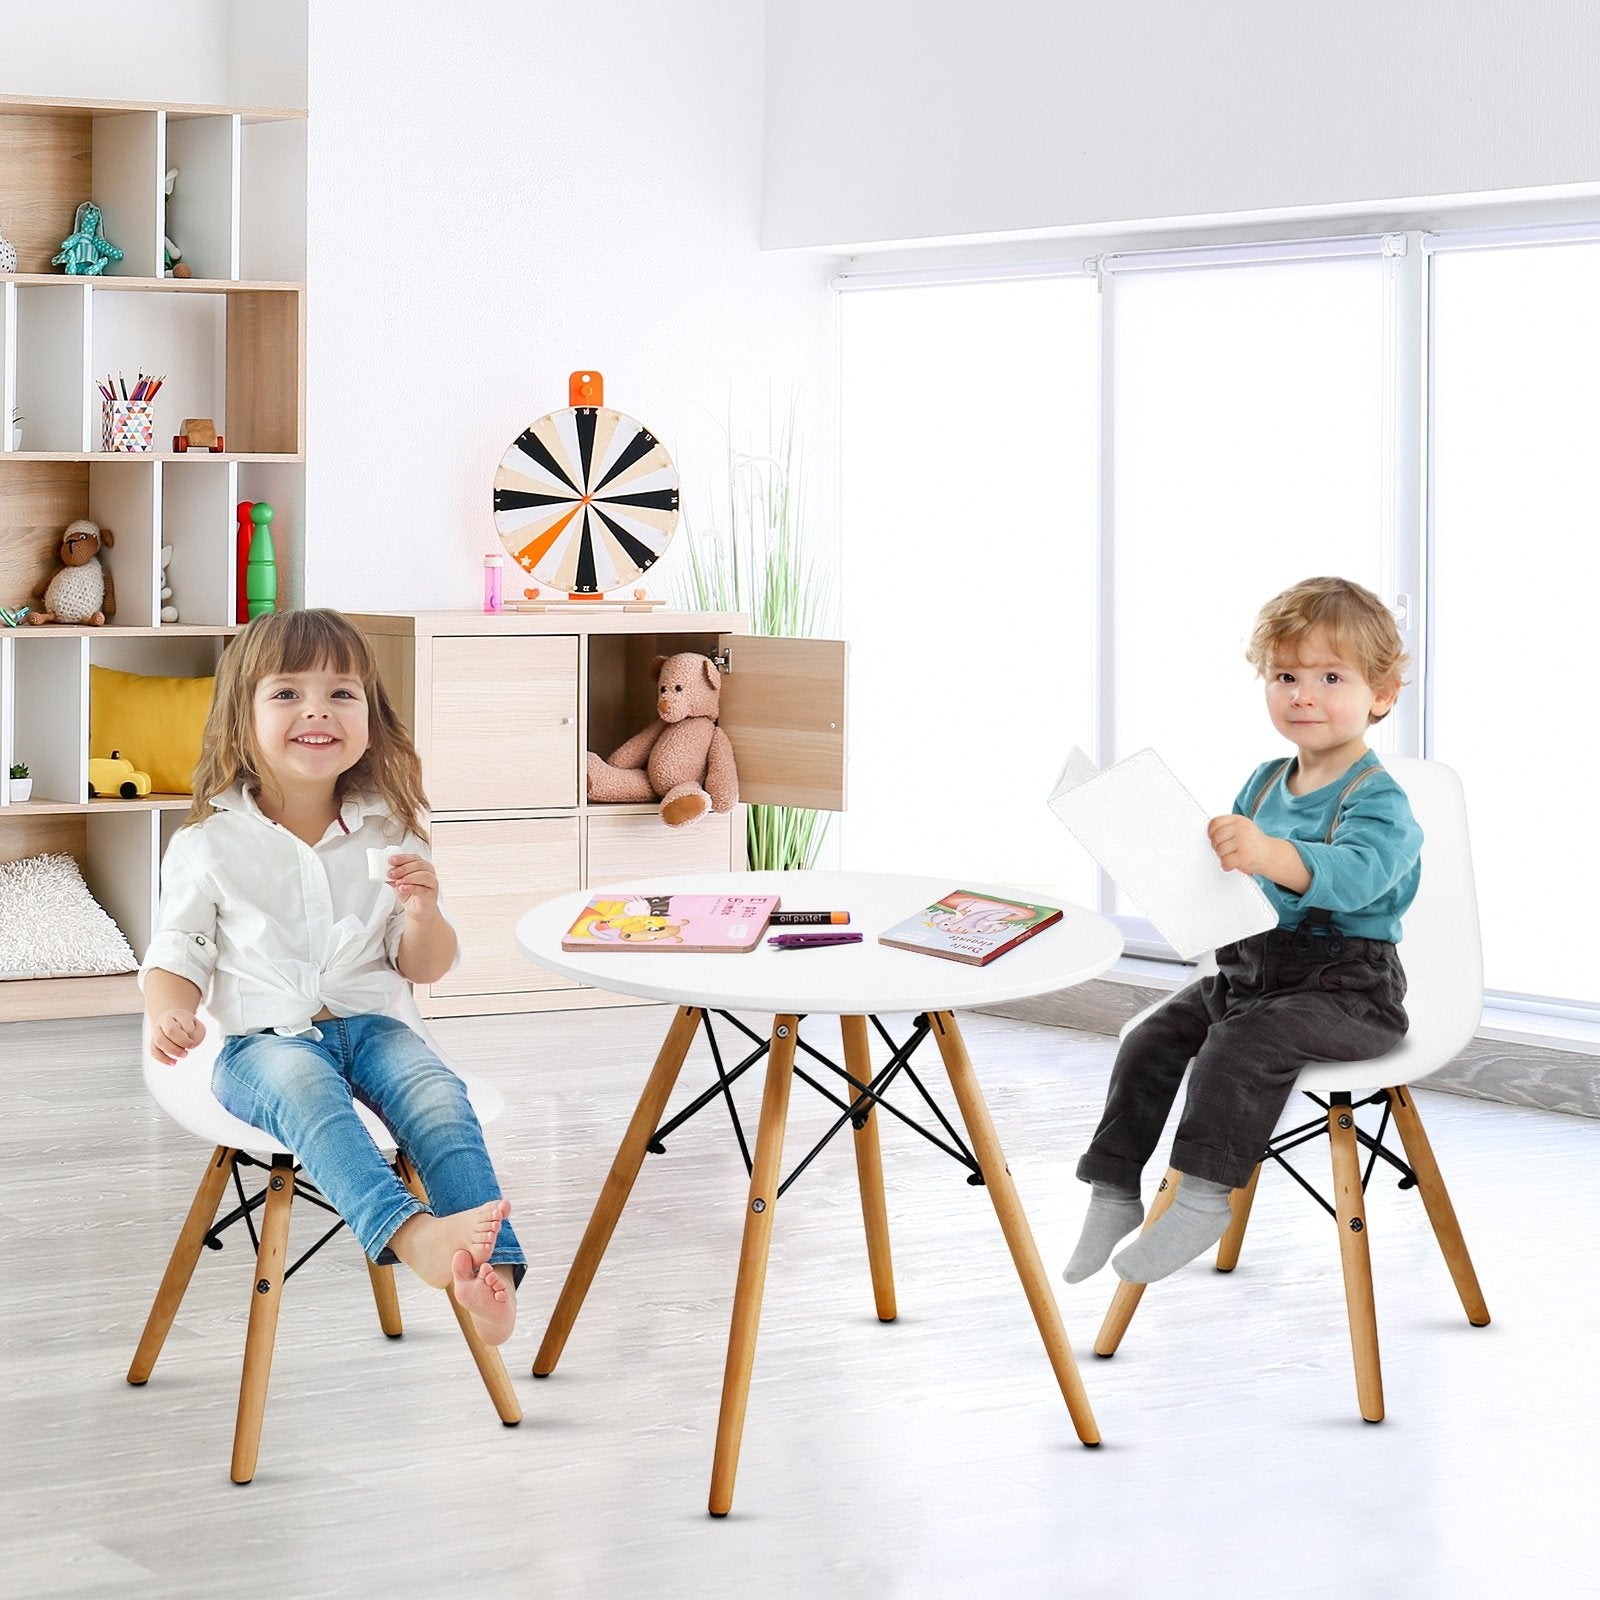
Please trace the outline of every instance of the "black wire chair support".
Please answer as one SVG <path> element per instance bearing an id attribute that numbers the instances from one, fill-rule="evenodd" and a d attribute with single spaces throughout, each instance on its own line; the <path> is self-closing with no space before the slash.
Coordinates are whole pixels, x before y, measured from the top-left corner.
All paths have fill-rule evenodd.
<path id="1" fill-rule="evenodd" d="M 1415 1171 L 1383 1142 L 1391 1120 L 1392 1108 L 1385 1091 L 1379 1091 L 1353 1104 L 1349 1093 L 1334 1092 L 1326 1099 L 1308 1090 L 1301 1092 L 1326 1113 L 1337 1108 L 1348 1110 L 1358 1144 L 1368 1150 L 1368 1159 L 1361 1177 L 1361 1189 L 1365 1194 L 1377 1161 L 1381 1158 L 1401 1173 L 1397 1186 L 1403 1190 L 1413 1188 L 1417 1182 Z M 1328 1121 L 1325 1115 L 1273 1136 L 1261 1159 L 1276 1161 L 1331 1217 L 1338 1218 L 1335 1206 L 1285 1158 L 1287 1152 L 1309 1142 L 1330 1136 Z M 1361 1107 L 1380 1103 L 1383 1108 L 1377 1134 L 1368 1134 L 1355 1120 L 1355 1111 Z"/>
<path id="2" fill-rule="evenodd" d="M 906 1040 L 898 1044 L 877 1016 L 869 1019 L 891 1052 L 890 1059 L 869 1082 L 864 1082 L 801 1036 L 797 1017 L 796 1049 L 849 1085 L 850 1098 L 835 1092 L 830 1085 L 796 1063 L 794 1075 L 841 1112 L 835 1121 L 778 1185 L 779 1198 L 848 1123 L 860 1130 L 872 1108 L 879 1108 L 897 1118 L 968 1171 L 967 1183 L 981 1187 L 984 1178 L 974 1155 L 910 1064 L 910 1058 L 931 1032 L 927 1015 L 918 1015 Z M 724 1010 L 714 1014 L 754 1044 L 749 1053 L 728 1068 L 709 1011 L 703 1011 L 701 1018 L 717 1079 L 659 1126 L 646 1147 L 651 1153 L 664 1154 L 666 1139 L 719 1097 L 726 1104 L 747 1176 L 753 1171 L 753 1157 L 731 1089 L 734 1083 L 770 1052 L 770 1041 Z M 884 1092 L 901 1073 L 907 1077 L 947 1138 L 943 1137 L 885 1097 Z"/>
<path id="3" fill-rule="evenodd" d="M 212 1223 L 203 1240 L 205 1247 L 219 1251 L 224 1247 L 223 1233 L 243 1220 L 250 1240 L 252 1255 L 259 1253 L 260 1239 L 255 1226 L 255 1215 L 265 1204 L 269 1191 L 272 1166 L 243 1151 L 235 1151 L 231 1174 L 239 1203 Z M 316 1187 L 304 1176 L 297 1162 L 289 1169 L 296 1181 L 295 1199 L 319 1208 L 335 1218 L 334 1225 L 303 1252 L 284 1272 L 284 1283 L 348 1225 Z M 240 1170 L 245 1167 L 258 1169 L 269 1174 L 267 1182 L 253 1195 L 246 1194 Z M 379 1264 L 393 1264 L 398 1259 L 386 1250 Z"/>

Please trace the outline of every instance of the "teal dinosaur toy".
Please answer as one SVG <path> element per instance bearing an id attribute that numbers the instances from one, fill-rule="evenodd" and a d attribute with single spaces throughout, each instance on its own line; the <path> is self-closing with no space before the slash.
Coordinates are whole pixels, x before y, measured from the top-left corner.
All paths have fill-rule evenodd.
<path id="1" fill-rule="evenodd" d="M 63 265 L 68 275 L 101 275 L 108 261 L 121 261 L 125 253 L 100 235 L 101 215 L 99 208 L 90 200 L 79 205 L 76 214 L 74 232 L 62 241 L 62 250 L 52 258 L 52 264 Z"/>

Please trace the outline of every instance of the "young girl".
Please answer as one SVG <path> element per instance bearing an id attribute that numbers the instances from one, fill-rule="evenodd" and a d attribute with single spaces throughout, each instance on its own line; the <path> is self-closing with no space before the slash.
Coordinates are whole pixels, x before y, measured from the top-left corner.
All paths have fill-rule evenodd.
<path id="1" fill-rule="evenodd" d="M 310 610 L 261 615 L 223 653 L 195 777 L 193 808 L 165 854 L 158 926 L 140 973 L 154 1057 L 171 1065 L 205 1036 L 195 1012 L 203 1000 L 226 1035 L 213 1074 L 213 1090 L 226 1109 L 287 1145 L 374 1261 L 387 1250 L 434 1287 L 450 1286 L 489 1343 L 502 1343 L 512 1331 L 523 1258 L 463 1084 L 392 1010 L 406 982 L 430 983 L 451 970 L 458 950 L 423 833 L 419 759 L 383 688 L 364 636 L 335 611 Z M 353 1108 L 357 1098 L 379 1114 L 422 1179 L 432 1204 L 411 1195 L 378 1151 Z"/>
<path id="2" fill-rule="evenodd" d="M 1062 1276 L 1075 1284 L 1105 1265 L 1115 1245 L 1144 1220 L 1138 1185 L 1191 1059 L 1189 1090 L 1170 1159 L 1182 1177 L 1169 1210 L 1111 1263 L 1123 1280 L 1147 1284 L 1173 1271 L 1220 1239 L 1230 1220 L 1230 1190 L 1247 1184 L 1306 1061 L 1360 1060 L 1385 1054 L 1405 1036 L 1405 980 L 1396 951 L 1401 918 L 1416 894 L 1422 837 L 1403 792 L 1364 743 L 1369 726 L 1389 713 L 1399 693 L 1406 657 L 1392 615 L 1373 593 L 1341 578 L 1306 579 L 1267 603 L 1258 619 L 1246 656 L 1265 680 L 1268 716 L 1296 753 L 1258 767 L 1234 803 L 1233 814 L 1211 820 L 1209 840 L 1224 868 L 1254 874 L 1279 913 L 1279 927 L 1217 950 L 1219 972 L 1180 992 L 1129 1033 L 1118 1052 L 1102 1120 L 1077 1173 L 1093 1187 L 1082 1236 Z"/>

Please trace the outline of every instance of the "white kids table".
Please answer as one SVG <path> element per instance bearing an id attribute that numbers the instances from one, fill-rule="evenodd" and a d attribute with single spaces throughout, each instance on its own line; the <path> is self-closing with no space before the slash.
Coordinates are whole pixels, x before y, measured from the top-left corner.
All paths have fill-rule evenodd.
<path id="1" fill-rule="evenodd" d="M 678 1007 L 590 1219 L 532 1368 L 541 1378 L 553 1372 L 647 1152 L 713 1099 L 724 1098 L 751 1173 L 708 1506 L 719 1517 L 731 1508 L 776 1201 L 832 1135 L 851 1122 L 877 1316 L 890 1322 L 896 1315 L 876 1108 L 894 1114 L 969 1169 L 969 1181 L 987 1188 L 1078 1436 L 1088 1446 L 1100 1438 L 1054 1298 L 954 1015 L 956 1009 L 1023 998 L 1071 986 L 1104 971 L 1122 951 L 1121 935 L 1104 916 L 1068 905 L 1063 920 L 983 968 L 882 946 L 876 935 L 958 887 L 982 891 L 985 884 L 877 873 L 715 873 L 627 882 L 617 893 L 779 894 L 785 910 L 848 910 L 863 943 L 788 951 L 761 945 L 750 953 L 562 952 L 561 939 L 598 888 L 562 896 L 525 913 L 516 927 L 517 944 L 530 959 L 556 973 L 615 992 L 673 1003 Z M 785 1181 L 780 1171 L 790 1092 L 797 1074 L 841 1109 L 839 1120 Z M 665 1124 L 661 1120 L 689 1046 L 703 1025 L 718 1081 Z M 971 1142 L 970 1149 L 927 1094 L 909 1060 L 928 1036 L 935 1040 Z M 728 1086 L 764 1055 L 767 1067 L 753 1161 Z M 803 1017 L 838 1015 L 845 1062 L 841 1068 L 799 1036 Z M 891 1084 L 904 1077 L 939 1125 L 924 1127 L 884 1096 Z M 756 1047 L 744 1059 L 725 1069 L 712 1015 Z M 891 1049 L 888 1063 L 874 1074 L 869 1053 L 869 1023 Z M 879 1017 L 914 1015 L 911 1036 L 897 1045 Z M 771 1013 L 770 1040 L 751 1031 L 730 1012 Z M 773 928 L 771 934 L 825 929 Z"/>

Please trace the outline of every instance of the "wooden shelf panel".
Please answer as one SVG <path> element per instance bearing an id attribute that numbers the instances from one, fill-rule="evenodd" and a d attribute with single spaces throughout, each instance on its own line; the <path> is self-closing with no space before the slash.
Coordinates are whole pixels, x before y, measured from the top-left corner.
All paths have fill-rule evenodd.
<path id="1" fill-rule="evenodd" d="M 133 800 L 115 798 L 98 798 L 92 801 L 70 802 L 35 800 L 0 807 L 0 817 L 11 818 L 51 815 L 89 815 L 110 812 L 171 811 L 187 811 L 192 804 L 192 795 L 153 794 Z"/>
<path id="2" fill-rule="evenodd" d="M 101 640 L 137 638 L 210 637 L 231 636 L 239 631 L 241 625 L 184 624 L 180 622 L 150 626 L 120 626 L 110 623 L 97 627 L 61 624 L 32 625 L 26 624 L 16 629 L 6 629 L 0 637 L 12 637 L 17 639 L 38 638 L 85 637 Z"/>
<path id="3" fill-rule="evenodd" d="M 0 982 L 0 1022 L 137 1014 L 144 1008 L 135 973 L 109 976 L 13 980 Z"/>
<path id="4" fill-rule="evenodd" d="M 304 293 L 306 286 L 303 281 L 251 280 L 211 277 L 176 278 L 105 275 L 86 277 L 56 272 L 0 273 L 0 283 L 13 282 L 22 287 L 60 287 L 98 292 L 175 293 Z"/>
<path id="5" fill-rule="evenodd" d="M 56 452 L 34 451 L 0 452 L 0 462 L 44 462 L 133 463 L 158 461 L 168 463 L 223 462 L 304 464 L 304 452 L 215 452 L 195 450 L 186 452 L 159 451 L 141 452 Z"/>
<path id="6" fill-rule="evenodd" d="M 88 116 L 132 112 L 164 112 L 170 117 L 237 115 L 249 121 L 284 121 L 305 120 L 308 112 L 302 108 L 214 105 L 182 103 L 62 98 L 0 94 L 0 115 L 13 114 L 24 116 L 63 114 Z"/>

